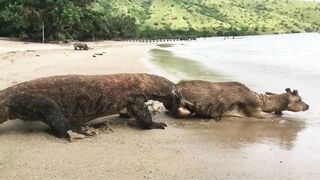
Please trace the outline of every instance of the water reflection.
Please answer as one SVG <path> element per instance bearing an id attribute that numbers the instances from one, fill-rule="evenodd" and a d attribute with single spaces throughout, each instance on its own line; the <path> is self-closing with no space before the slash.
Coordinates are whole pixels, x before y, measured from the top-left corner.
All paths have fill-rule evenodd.
<path id="1" fill-rule="evenodd" d="M 288 117 L 275 120 L 265 120 L 249 118 L 245 119 L 229 118 L 217 123 L 213 121 L 206 122 L 198 119 L 174 121 L 172 122 L 178 127 L 187 127 L 192 130 L 195 136 L 201 136 L 211 143 L 216 143 L 218 146 L 234 148 L 241 148 L 250 145 L 260 143 L 273 145 L 274 144 L 283 149 L 290 150 L 294 148 L 298 135 L 305 127 L 305 121 L 297 116 L 293 116 L 294 118 Z M 151 50 L 151 62 L 158 68 L 164 70 L 167 76 L 171 75 L 179 79 L 201 79 L 211 81 L 229 81 L 234 79 L 218 72 L 225 72 L 223 71 L 215 71 L 214 68 L 206 66 L 200 61 L 194 61 L 192 57 L 189 58 L 191 59 L 175 56 L 171 51 L 160 49 L 155 49 Z M 228 71 L 227 67 L 224 71 Z M 261 82 L 265 82 L 262 78 Z M 279 85 L 276 87 L 283 87 Z M 236 55 L 234 58 L 237 59 Z M 256 79 L 252 77 L 251 79 Z"/>
<path id="2" fill-rule="evenodd" d="M 186 119 L 175 119 L 163 114 L 157 116 L 154 118 L 162 122 L 166 122 L 171 127 L 178 128 L 187 131 L 188 135 L 186 137 L 190 143 L 194 144 L 194 141 L 200 141 L 218 147 L 225 149 L 239 149 L 261 143 L 270 145 L 269 147 L 277 146 L 285 150 L 292 150 L 295 146 L 298 135 L 306 126 L 304 121 L 300 119 L 286 118 L 281 118 L 273 120 L 267 120 L 251 118 L 223 118 L 220 122 L 216 122 L 213 120 L 207 121 L 203 119 L 192 118 Z M 14 121 L 8 121 L 0 125 L 0 135 L 11 134 L 9 133 L 20 134 L 35 134 L 48 132 L 48 126 L 41 122 L 25 122 L 18 120 Z M 113 128 L 118 127 L 122 128 L 127 127 L 128 121 L 132 121 L 134 119 L 127 119 L 119 118 L 116 114 L 115 116 L 111 116 L 98 119 L 89 124 L 94 124 L 108 122 Z M 140 133 L 141 130 L 138 128 Z"/>
<path id="3" fill-rule="evenodd" d="M 219 146 L 225 148 L 241 148 L 252 145 L 258 143 L 269 144 L 273 144 L 283 149 L 290 150 L 294 148 L 299 132 L 305 128 L 305 122 L 298 119 L 294 119 L 284 118 L 273 120 L 265 120 L 250 118 L 228 118 L 216 123 L 214 120 L 206 122 L 204 120 L 194 119 L 183 120 L 175 122 L 175 126 L 178 127 L 190 129 L 195 136 L 201 135 L 205 140 L 214 143 Z"/>

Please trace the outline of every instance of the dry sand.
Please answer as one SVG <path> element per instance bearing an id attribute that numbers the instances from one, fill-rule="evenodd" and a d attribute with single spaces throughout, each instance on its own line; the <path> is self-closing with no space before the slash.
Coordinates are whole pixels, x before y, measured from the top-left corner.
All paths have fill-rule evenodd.
<path id="1" fill-rule="evenodd" d="M 99 119 L 101 121 L 109 121 L 113 132 L 103 131 L 98 136 L 76 141 L 71 143 L 66 140 L 56 138 L 47 133 L 49 128 L 44 124 L 32 122 L 10 121 L 0 125 L 0 179 L 237 179 L 312 178 L 320 177 L 318 167 L 313 164 L 319 160 L 310 156 L 307 162 L 301 162 L 298 155 L 300 154 L 298 146 L 297 135 L 306 128 L 303 121 L 284 119 L 280 121 L 264 121 L 253 119 L 225 119 L 217 124 L 213 121 L 206 122 L 202 119 L 176 120 L 166 115 L 163 109 L 161 113 L 154 116 L 155 121 L 168 123 L 167 130 L 140 130 L 128 126 L 126 120 L 115 116 Z M 71 46 L 62 46 L 47 44 L 26 43 L 4 40 L 0 40 L 0 89 L 21 82 L 39 77 L 61 74 L 104 74 L 128 72 L 150 72 L 143 59 L 144 55 L 153 45 L 112 42 L 106 42 L 88 43 L 93 49 L 86 51 L 74 51 Z M 103 54 L 93 57 L 97 53 Z"/>

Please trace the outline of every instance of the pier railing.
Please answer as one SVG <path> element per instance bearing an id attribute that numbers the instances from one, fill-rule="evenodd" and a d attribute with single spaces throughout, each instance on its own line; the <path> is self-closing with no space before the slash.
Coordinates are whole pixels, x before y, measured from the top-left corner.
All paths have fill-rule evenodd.
<path id="1" fill-rule="evenodd" d="M 164 42 L 181 41 L 186 41 L 197 40 L 197 37 L 179 37 L 175 38 L 157 38 L 153 39 L 143 38 L 126 39 L 122 38 L 114 38 L 111 40 L 115 41 L 118 41 L 133 42 L 151 43 L 154 42 Z"/>

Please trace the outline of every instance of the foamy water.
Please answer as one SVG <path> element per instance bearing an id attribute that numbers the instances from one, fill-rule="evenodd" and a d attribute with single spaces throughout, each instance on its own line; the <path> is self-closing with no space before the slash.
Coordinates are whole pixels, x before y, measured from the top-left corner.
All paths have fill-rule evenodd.
<path id="1" fill-rule="evenodd" d="M 171 66 L 167 62 L 164 66 L 171 71 L 162 70 L 159 74 L 165 74 L 170 73 L 178 79 L 195 79 L 195 78 L 207 80 L 230 81 L 238 81 L 244 83 L 252 89 L 259 92 L 271 92 L 280 93 L 285 92 L 285 88 L 297 89 L 304 100 L 311 106 L 309 112 L 294 114 L 305 118 L 309 118 L 320 123 L 320 100 L 318 93 L 320 90 L 320 34 L 316 33 L 311 33 L 307 34 L 293 34 L 279 35 L 257 36 L 249 36 L 230 38 L 221 38 L 223 37 L 202 39 L 195 41 L 182 42 L 172 47 L 162 49 L 171 51 L 175 55 L 182 58 L 176 59 L 182 64 L 193 62 L 198 64 L 198 71 L 197 77 L 192 74 L 179 71 L 179 68 Z M 211 72 L 215 75 L 208 75 L 208 68 Z M 159 66 L 159 62 L 156 66 Z"/>
<path id="2" fill-rule="evenodd" d="M 266 160 L 259 164 L 262 172 L 275 173 L 278 177 L 305 178 L 320 178 L 320 94 L 320 34 L 315 33 L 299 34 L 237 37 L 225 39 L 221 37 L 202 39 L 196 41 L 180 42 L 172 47 L 160 48 L 150 51 L 150 61 L 155 70 L 154 72 L 177 81 L 181 79 L 200 79 L 212 81 L 238 81 L 243 83 L 253 90 L 261 93 L 265 92 L 284 93 L 286 88 L 297 89 L 303 100 L 310 105 L 309 111 L 295 113 L 285 112 L 283 117 L 275 121 L 245 120 L 245 122 L 240 121 L 227 121 L 222 124 L 198 124 L 194 121 L 188 123 L 201 128 L 207 128 L 206 132 L 199 131 L 196 135 L 209 136 L 207 140 L 215 143 L 219 142 L 220 147 L 223 151 L 234 148 L 235 144 L 240 144 L 244 146 L 235 152 L 235 158 L 239 153 L 244 155 L 243 165 L 249 171 L 255 168 L 246 162 L 259 162 L 261 158 Z M 286 167 L 274 162 L 282 159 L 286 162 Z"/>

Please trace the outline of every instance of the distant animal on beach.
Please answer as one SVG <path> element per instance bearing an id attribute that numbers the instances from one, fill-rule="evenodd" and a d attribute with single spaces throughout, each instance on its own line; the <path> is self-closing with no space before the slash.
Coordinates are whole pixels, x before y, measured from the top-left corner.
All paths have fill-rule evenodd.
<path id="1" fill-rule="evenodd" d="M 176 89 L 176 85 L 164 77 L 147 74 L 114 74 L 112 75 L 75 75 L 55 76 L 37 79 L 15 85 L 0 91 L 0 124 L 8 120 L 20 118 L 19 119 L 27 121 L 41 121 L 49 125 L 58 137 L 63 138 L 68 137 L 69 130 L 82 134 L 87 134 L 79 127 L 85 123 L 97 118 L 120 113 L 125 109 L 128 114 L 136 120 L 137 125 L 143 129 L 164 129 L 167 125 L 163 123 L 152 122 L 152 117 L 145 102 L 149 100 L 154 100 L 174 105 L 173 109 L 177 110 L 180 106 L 184 106 L 184 100 L 180 92 Z"/>
<path id="2" fill-rule="evenodd" d="M 189 112 L 180 113 L 179 117 L 184 117 L 180 115 L 189 116 L 193 114 L 199 117 L 208 118 L 219 120 L 223 117 L 233 116 L 240 117 L 272 118 L 282 115 L 282 111 L 290 111 L 295 112 L 308 110 L 309 106 L 301 100 L 297 90 L 291 91 L 291 89 L 287 88 L 285 93 L 277 94 L 268 92 L 264 94 L 259 94 L 250 90 L 249 88 L 242 84 L 237 82 L 210 82 L 198 80 L 193 80 L 189 81 L 181 81 L 176 85 L 186 100 L 192 103 L 193 105 L 187 104 Z M 166 108 L 170 110 L 170 106 Z"/>
<path id="3" fill-rule="evenodd" d="M 88 45 L 84 43 L 83 43 L 78 42 L 74 43 L 74 50 L 79 50 L 77 49 L 82 50 L 88 50 L 89 49 Z"/>

